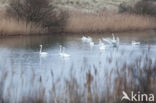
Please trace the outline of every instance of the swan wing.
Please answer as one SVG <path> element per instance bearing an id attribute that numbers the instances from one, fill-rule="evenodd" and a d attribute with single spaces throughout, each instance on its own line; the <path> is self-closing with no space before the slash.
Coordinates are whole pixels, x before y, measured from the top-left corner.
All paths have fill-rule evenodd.
<path id="1" fill-rule="evenodd" d="M 102 40 L 107 43 L 110 44 L 112 43 L 112 40 L 109 38 L 103 38 Z"/>

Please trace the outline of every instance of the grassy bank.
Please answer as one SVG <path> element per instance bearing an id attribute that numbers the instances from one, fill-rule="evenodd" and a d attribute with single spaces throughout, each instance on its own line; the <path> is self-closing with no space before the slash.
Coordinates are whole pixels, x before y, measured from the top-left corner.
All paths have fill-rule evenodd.
<path id="1" fill-rule="evenodd" d="M 91 32 L 102 32 L 100 33 L 107 32 L 114 32 L 131 31 L 143 30 L 150 29 L 155 29 L 156 27 L 156 20 L 154 18 L 147 16 L 140 15 L 134 14 L 130 14 L 126 13 L 122 14 L 118 13 L 97 13 L 99 14 L 87 13 L 76 12 L 72 13 L 71 13 L 67 23 L 66 30 L 68 32 L 82 33 L 86 32 L 90 33 Z"/>

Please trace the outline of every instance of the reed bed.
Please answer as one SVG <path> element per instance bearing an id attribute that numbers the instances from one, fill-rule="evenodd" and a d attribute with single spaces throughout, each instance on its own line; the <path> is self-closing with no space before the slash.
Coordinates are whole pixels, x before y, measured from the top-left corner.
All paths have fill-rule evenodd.
<path id="1" fill-rule="evenodd" d="M 107 68 L 99 69 L 97 66 L 87 63 L 87 59 L 85 57 L 80 69 L 80 73 L 78 73 L 78 77 L 74 71 L 75 69 L 73 64 L 70 68 L 70 72 L 67 77 L 59 76 L 61 77 L 56 77 L 56 75 L 52 69 L 46 69 L 39 71 L 33 68 L 26 69 L 22 69 L 22 65 L 17 66 L 20 68 L 14 68 L 12 60 L 9 60 L 9 66 L 5 60 L 8 61 L 5 57 L 3 67 L 1 65 L 0 78 L 0 102 L 3 103 L 121 103 L 122 91 L 126 91 L 128 94 L 132 91 L 136 92 L 140 91 L 142 93 L 152 93 L 156 95 L 156 61 L 154 60 L 145 53 L 144 52 L 141 56 L 137 57 L 135 61 L 131 64 L 129 64 L 125 61 L 121 67 L 117 64 L 120 64 L 120 61 L 116 60 L 116 66 L 113 68 Z M 113 63 L 113 58 L 111 57 L 105 58 L 111 66 L 112 61 Z M 104 73 L 101 75 L 99 74 Z M 142 102 L 137 102 L 140 103 Z"/>
<path id="2" fill-rule="evenodd" d="M 76 12 L 72 12 L 71 11 L 70 16 L 67 22 L 66 31 L 69 32 L 75 32 L 79 33 L 88 32 L 114 32 L 131 31 L 143 30 L 150 29 L 155 29 L 156 27 L 156 22 L 154 18 L 152 17 L 147 16 L 143 15 L 132 14 L 124 13 L 110 13 L 106 12 L 102 13 L 88 13 Z"/>
<path id="3" fill-rule="evenodd" d="M 1 18 L 0 21 L 0 34 L 1 36 L 5 36 L 10 35 L 8 36 L 19 35 L 26 35 L 35 34 L 46 33 L 46 29 L 44 29 L 39 25 L 37 25 L 33 23 L 28 23 L 24 21 L 19 20 L 19 21 L 16 20 L 12 18 L 5 18 L 7 19 Z"/>

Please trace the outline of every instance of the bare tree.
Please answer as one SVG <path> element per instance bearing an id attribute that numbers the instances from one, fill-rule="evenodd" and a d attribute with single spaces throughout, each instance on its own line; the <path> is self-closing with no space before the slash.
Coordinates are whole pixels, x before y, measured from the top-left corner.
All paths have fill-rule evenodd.
<path id="1" fill-rule="evenodd" d="M 8 10 L 9 14 L 13 15 L 15 17 L 19 20 L 20 19 L 24 20 L 28 23 L 31 22 L 42 25 L 44 27 L 48 27 L 48 28 L 52 26 L 58 26 L 56 27 L 62 26 L 64 25 L 66 16 L 66 13 L 61 11 L 62 10 L 57 9 L 57 7 L 52 4 L 52 1 L 48 0 L 11 0 L 10 4 L 10 8 Z"/>

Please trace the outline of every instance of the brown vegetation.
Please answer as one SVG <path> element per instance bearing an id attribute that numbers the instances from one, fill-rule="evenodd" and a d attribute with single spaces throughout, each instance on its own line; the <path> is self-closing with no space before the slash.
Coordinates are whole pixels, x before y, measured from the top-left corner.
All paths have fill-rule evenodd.
<path id="1" fill-rule="evenodd" d="M 135 30 L 156 29 L 156 22 L 154 18 L 147 16 L 143 16 L 135 14 L 130 14 L 126 13 L 122 14 L 116 13 L 102 13 L 98 14 L 84 13 L 76 12 L 78 13 L 73 12 L 75 13 L 71 13 L 69 19 L 68 19 L 66 28 L 67 32 L 76 32 L 80 33 L 87 32 L 115 32 Z"/>
<path id="2" fill-rule="evenodd" d="M 139 90 L 141 94 L 142 93 L 148 93 L 146 94 L 152 93 L 156 96 L 156 61 L 154 61 L 147 55 L 143 53 L 144 56 L 141 56 L 136 59 L 134 63 L 130 64 L 125 63 L 120 69 L 117 64 L 121 62 L 116 62 L 116 68 L 112 69 L 113 70 L 107 71 L 111 68 L 103 68 L 104 72 L 105 71 L 101 79 L 99 77 L 101 70 L 96 67 L 96 66 L 88 64 L 84 62 L 81 67 L 82 76 L 78 77 L 86 82 L 82 82 L 77 79 L 73 70 L 75 69 L 72 65 L 71 69 L 70 74 L 68 79 L 60 77 L 55 79 L 55 75 L 52 70 L 45 69 L 46 75 L 47 71 L 51 76 L 47 78 L 43 76 L 44 72 L 40 74 L 36 73 L 36 69 L 30 69 L 28 73 L 26 73 L 26 70 L 19 69 L 15 69 L 3 68 L 0 73 L 1 78 L 0 79 L 0 102 L 5 103 L 10 103 L 14 102 L 23 103 L 75 103 L 121 103 L 121 97 L 123 96 L 122 91 L 124 91 L 129 94 L 133 90 L 136 94 Z M 49 79 L 51 81 L 48 87 L 44 83 L 48 84 Z M 114 60 L 110 57 L 107 62 L 111 63 L 109 59 Z M 146 64 L 142 65 L 142 63 L 143 62 Z M 94 70 L 91 72 L 91 68 Z M 5 85 L 7 87 L 7 91 L 6 89 Z M 48 89 L 50 85 L 50 90 Z M 136 103 L 141 103 L 140 101 Z M 16 90 L 16 92 L 12 91 Z M 60 81 L 63 80 L 63 82 Z M 20 88 L 17 87 L 20 86 Z M 20 96 L 19 94 L 20 91 Z"/>
<path id="3" fill-rule="evenodd" d="M 37 34 L 46 33 L 47 31 L 47 30 L 42 28 L 40 25 L 35 25 L 37 24 L 31 23 L 31 22 L 27 24 L 25 21 L 18 21 L 14 19 L 8 19 L 10 18 L 4 19 L 5 18 L 1 19 L 0 20 L 0 36 L 5 36 L 20 35 L 24 35 Z"/>
<path id="4" fill-rule="evenodd" d="M 38 0 L 11 0 L 8 7 L 7 7 L 6 11 L 2 10 L 0 12 L 0 17 L 1 15 L 0 22 L 0 35 L 14 35 L 21 34 L 19 35 L 28 34 L 48 33 L 47 32 L 53 33 L 57 32 L 62 33 L 66 32 L 67 33 L 96 33 L 113 32 L 134 31 L 150 29 L 156 29 L 156 19 L 153 17 L 145 15 L 139 15 L 144 13 L 140 12 L 139 14 L 134 14 L 130 12 L 128 13 L 110 13 L 106 12 L 90 13 L 86 13 L 74 10 L 75 11 L 66 11 L 56 7 L 50 0 L 46 0 L 42 1 Z M 137 8 L 137 10 L 140 10 L 139 5 L 143 5 L 143 7 L 150 7 L 150 3 L 149 1 L 149 5 L 146 5 L 144 0 L 142 4 L 142 2 L 137 3 L 135 8 Z M 121 4 L 120 7 L 121 8 L 125 7 Z M 151 6 L 150 10 L 155 6 Z M 1 12 L 6 12 L 2 14 Z M 8 18 L 9 15 L 9 20 Z"/>

